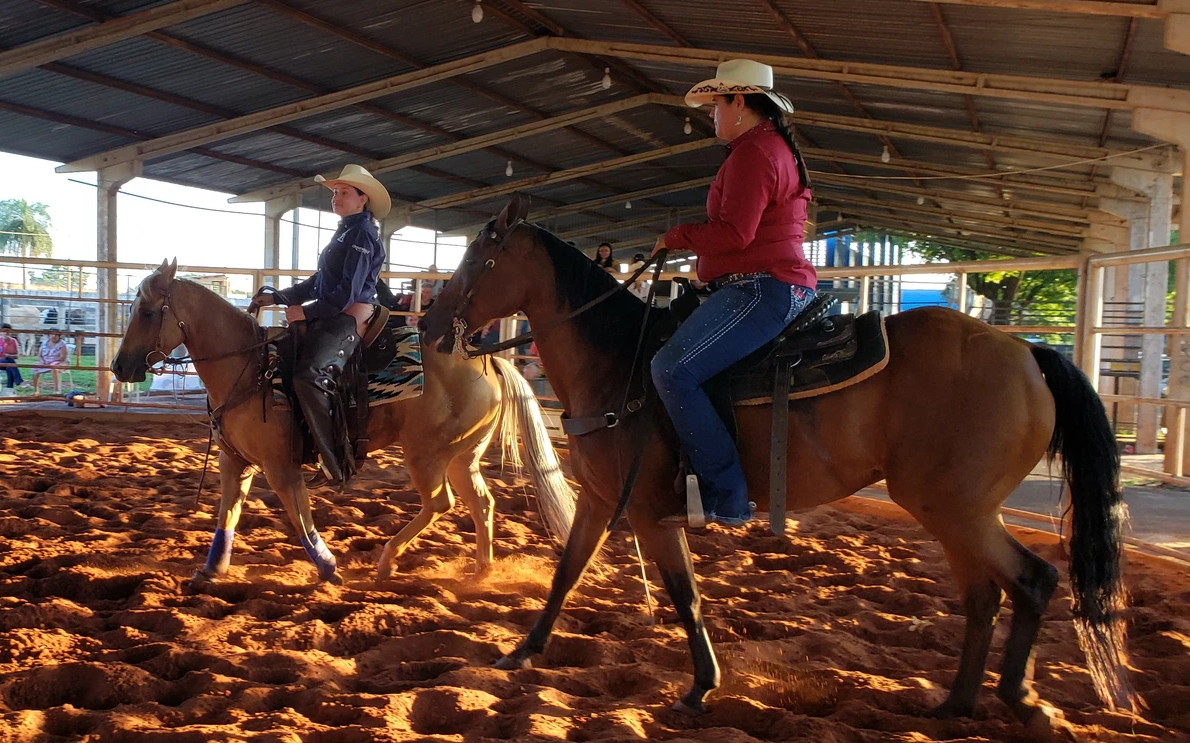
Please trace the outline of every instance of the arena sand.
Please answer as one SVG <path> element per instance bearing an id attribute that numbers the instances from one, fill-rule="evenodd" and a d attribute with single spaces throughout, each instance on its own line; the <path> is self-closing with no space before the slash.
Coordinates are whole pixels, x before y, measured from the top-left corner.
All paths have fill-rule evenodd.
<path id="1" fill-rule="evenodd" d="M 546 653 L 532 669 L 506 673 L 491 666 L 527 632 L 545 598 L 556 556 L 525 483 L 494 463 L 484 470 L 497 500 L 496 566 L 482 581 L 472 575 L 473 526 L 461 506 L 427 532 L 399 562 L 398 577 L 377 584 L 371 573 L 385 540 L 412 515 L 418 501 L 396 452 L 379 456 L 365 468 L 350 494 L 316 493 L 315 520 L 343 569 L 345 586 L 319 585 L 274 496 L 258 484 L 248 497 L 229 577 L 200 595 L 186 591 L 188 578 L 205 557 L 218 499 L 211 481 L 197 510 L 194 497 L 207 436 L 201 427 L 181 424 L 117 425 L 5 416 L 0 437 L 0 743 L 77 740 L 179 743 L 239 741 L 314 742 L 536 740 L 807 741 L 1011 741 L 1023 733 L 992 693 L 996 675 L 991 672 L 976 719 L 937 722 L 922 715 L 942 699 L 957 667 L 963 629 L 962 609 L 939 546 L 891 506 L 853 499 L 797 517 L 790 539 L 775 538 L 761 523 L 736 533 L 715 528 L 691 537 L 708 624 L 723 667 L 724 686 L 711 697 L 709 714 L 692 720 L 668 709 L 691 682 L 688 646 L 652 571 L 657 625 L 651 625 L 629 535 L 619 529 L 570 601 Z M 1103 711 L 1094 696 L 1073 631 L 1064 580 L 1039 638 L 1036 677 L 1041 696 L 1062 710 L 1078 738 L 1086 741 L 1190 740 L 1190 570 L 1169 562 L 1133 555 L 1127 567 L 1133 680 L 1149 706 L 1139 717 Z M 1063 546 L 1050 534 L 1016 529 L 1018 537 L 1066 572 Z M 997 668 L 1008 622 L 1000 621 L 989 667 Z"/>

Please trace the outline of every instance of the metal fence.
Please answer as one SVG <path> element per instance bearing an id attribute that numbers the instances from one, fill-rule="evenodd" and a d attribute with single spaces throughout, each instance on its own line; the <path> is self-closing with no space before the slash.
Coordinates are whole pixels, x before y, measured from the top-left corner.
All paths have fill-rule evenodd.
<path id="1" fill-rule="evenodd" d="M 1131 433 L 1142 420 L 1156 416 L 1164 426 L 1165 459 L 1163 471 L 1130 468 L 1137 473 L 1181 485 L 1190 485 L 1185 466 L 1190 462 L 1190 445 L 1185 434 L 1186 410 L 1190 403 L 1190 244 L 1125 253 L 957 263 L 819 268 L 820 287 L 836 292 L 846 300 L 845 311 L 863 312 L 875 308 L 891 314 L 908 308 L 894 289 L 916 275 L 949 275 L 953 291 L 938 303 L 978 314 L 1004 331 L 1033 341 L 1044 340 L 1066 350 L 1099 391 L 1121 432 Z M 115 332 L 101 332 L 88 322 L 71 330 L 75 343 L 71 369 L 96 372 L 100 380 L 108 379 L 106 366 L 83 363 L 85 346 L 106 347 L 108 359 L 123 333 L 127 311 L 141 279 L 155 269 L 156 265 L 5 257 L 0 266 L 57 266 L 72 274 L 70 294 L 0 290 L 0 320 L 21 304 L 39 306 L 65 302 L 62 312 L 85 308 L 83 317 L 92 318 L 89 308 L 112 304 L 118 308 Z M 971 275 L 1011 271 L 1034 271 L 1074 270 L 1077 276 L 1076 305 L 1007 305 L 990 313 L 974 301 L 967 279 Z M 1162 261 L 1175 261 L 1177 278 L 1169 320 L 1161 326 L 1146 326 L 1136 303 L 1113 300 L 1108 294 L 1108 273 L 1114 269 Z M 177 272 L 195 279 L 242 307 L 262 284 L 287 285 L 290 277 L 306 277 L 308 270 L 180 266 Z M 450 272 L 405 272 L 382 273 L 394 291 L 410 294 L 409 309 L 395 314 L 413 317 L 421 316 L 424 283 L 449 280 Z M 506 353 L 536 376 L 532 381 L 556 431 L 556 399 L 536 358 L 520 349 Z M 1153 348 L 1159 346 L 1164 360 L 1158 373 L 1166 379 L 1157 395 L 1145 395 L 1133 384 L 1121 384 L 1121 380 L 1139 378 L 1141 365 L 1151 373 Z M 114 384 L 98 393 L 128 407 L 174 407 L 191 410 L 194 404 L 121 399 L 130 390 Z M 115 300 L 96 296 L 97 272 L 114 270 L 120 291 Z M 514 337 L 525 319 L 515 318 L 500 323 L 500 340 Z M 260 319 L 265 324 L 279 324 L 284 316 L 277 310 L 267 308 Z M 1145 337 L 1160 338 L 1160 343 L 1147 342 L 1148 362 L 1139 351 Z M 691 276 L 685 273 L 664 273 L 662 280 Z"/>

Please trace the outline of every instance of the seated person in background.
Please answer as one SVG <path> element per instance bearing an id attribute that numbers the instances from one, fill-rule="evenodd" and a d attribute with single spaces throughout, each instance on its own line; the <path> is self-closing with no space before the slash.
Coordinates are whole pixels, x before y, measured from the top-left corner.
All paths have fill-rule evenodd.
<path id="1" fill-rule="evenodd" d="M 612 248 L 610 243 L 604 242 L 598 246 L 595 261 L 598 266 L 611 273 L 618 272 L 618 265 L 613 261 L 612 254 Z"/>
<path id="2" fill-rule="evenodd" d="M 42 342 L 39 353 L 39 361 L 32 371 L 34 395 L 39 394 L 41 376 L 47 373 L 52 373 L 56 392 L 61 393 L 60 369 L 66 366 L 69 354 L 67 344 L 57 329 L 51 329 L 47 338 Z"/>
<path id="3" fill-rule="evenodd" d="M 14 388 L 23 384 L 23 379 L 16 364 L 19 353 L 19 345 L 12 333 L 12 326 L 6 322 L 0 328 L 0 364 L 4 364 L 4 371 L 6 379 L 4 388 L 9 391 L 5 394 L 11 397 Z"/>

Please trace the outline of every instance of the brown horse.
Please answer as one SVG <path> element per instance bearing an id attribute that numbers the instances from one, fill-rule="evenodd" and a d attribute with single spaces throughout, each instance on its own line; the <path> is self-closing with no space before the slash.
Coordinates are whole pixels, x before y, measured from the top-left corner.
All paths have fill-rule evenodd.
<path id="1" fill-rule="evenodd" d="M 112 370 L 121 381 L 143 381 L 151 355 L 158 358 L 184 343 L 208 392 L 210 407 L 217 410 L 226 405 L 219 431 L 219 465 L 222 496 L 216 532 L 206 566 L 195 573 L 194 582 L 202 583 L 228 572 L 234 530 L 254 475 L 249 466 L 258 467 L 280 498 L 301 541 L 324 580 L 338 582 L 335 559 L 316 532 L 293 432 L 296 413 L 287 401 L 275 399 L 267 387 L 254 389 L 261 375 L 257 350 L 259 328 L 255 319 L 197 283 L 175 278 L 176 264 L 164 264 L 142 282 Z M 400 442 L 413 484 L 422 498 L 421 510 L 384 547 L 377 569 L 378 577 L 387 578 L 412 540 L 454 506 L 452 486 L 468 508 L 475 523 L 478 572 L 484 572 L 491 564 L 494 502 L 480 471 L 480 460 L 499 426 L 506 456 L 519 464 L 516 438 L 520 427 L 530 471 L 548 528 L 564 542 L 573 519 L 575 497 L 563 477 L 531 388 L 509 361 L 494 358 L 492 365 L 424 352 L 424 388 L 421 396 L 373 407 L 368 428 L 372 451 Z"/>
<path id="2" fill-rule="evenodd" d="M 1030 730 L 1048 735 L 1055 722 L 1032 690 L 1031 658 L 1042 615 L 1058 581 L 1057 569 L 1010 537 L 999 515 L 1000 505 L 1043 456 L 1061 454 L 1072 501 L 1071 577 L 1075 619 L 1098 692 L 1109 705 L 1132 703 L 1124 678 L 1120 527 L 1119 458 L 1101 401 L 1075 366 L 1052 350 L 1023 343 L 981 322 L 949 310 L 926 307 L 887 318 L 891 360 L 884 371 L 849 388 L 790 403 L 788 493 L 792 509 L 806 509 L 840 499 L 884 478 L 891 497 L 943 544 L 966 606 L 966 633 L 957 677 L 948 697 L 933 713 L 940 716 L 970 716 L 975 708 L 996 618 L 1005 590 L 1013 602 L 1013 616 L 997 693 Z M 422 321 L 426 346 L 440 338 L 439 351 L 452 350 L 452 335 L 522 310 L 530 320 L 543 364 L 568 417 L 582 418 L 620 411 L 629 382 L 639 389 L 640 369 L 629 369 L 646 307 L 624 291 L 567 323 L 564 316 L 615 286 L 614 280 L 578 251 L 539 227 L 524 222 L 528 201 L 517 195 L 469 246 L 460 267 Z M 685 532 L 658 526 L 658 520 L 683 509 L 673 487 L 678 464 L 676 437 L 660 404 L 651 404 L 612 427 L 570 439 L 571 462 L 582 489 L 572 533 L 556 571 L 546 608 L 526 638 L 497 664 L 506 669 L 525 667 L 543 649 L 566 598 L 605 537 L 622 488 L 622 464 L 631 461 L 634 441 L 646 447 L 627 513 L 638 540 L 657 565 L 688 636 L 694 663 L 694 685 L 675 707 L 692 713 L 703 710 L 705 696 L 719 685 L 719 671 L 704 624 Z M 750 493 L 761 511 L 768 510 L 771 406 L 737 407 L 740 451 Z"/>

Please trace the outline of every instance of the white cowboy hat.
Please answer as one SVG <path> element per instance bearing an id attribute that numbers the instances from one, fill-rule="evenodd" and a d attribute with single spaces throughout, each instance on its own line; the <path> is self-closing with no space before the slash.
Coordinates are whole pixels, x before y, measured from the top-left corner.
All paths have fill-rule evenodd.
<path id="1" fill-rule="evenodd" d="M 794 107 L 788 98 L 781 94 L 773 91 L 773 69 L 769 66 L 755 61 L 744 59 L 735 59 L 718 64 L 715 77 L 701 82 L 693 86 L 684 97 L 687 105 L 694 108 L 711 103 L 716 95 L 730 95 L 765 94 L 785 113 L 794 113 Z"/>
<path id="2" fill-rule="evenodd" d="M 332 190 L 336 184 L 342 183 L 356 188 L 369 197 L 367 208 L 377 220 L 383 219 L 389 212 L 391 208 L 391 198 L 385 187 L 363 167 L 355 164 L 349 164 L 344 166 L 340 174 L 337 178 L 328 179 L 319 174 L 314 177 L 314 182 L 322 184 Z"/>

